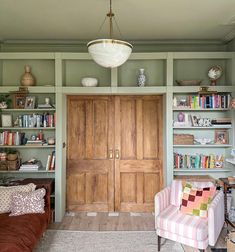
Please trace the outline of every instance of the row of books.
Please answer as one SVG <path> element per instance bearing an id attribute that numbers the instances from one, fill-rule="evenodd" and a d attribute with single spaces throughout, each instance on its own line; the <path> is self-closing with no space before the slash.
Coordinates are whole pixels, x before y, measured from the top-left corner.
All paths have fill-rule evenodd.
<path id="1" fill-rule="evenodd" d="M 52 151 L 52 153 L 48 155 L 46 166 L 46 170 L 48 171 L 51 170 L 55 170 L 55 159 L 56 159 L 55 155 L 55 151 Z"/>
<path id="2" fill-rule="evenodd" d="M 193 95 L 187 96 L 187 107 L 188 107 L 192 109 L 201 109 L 210 108 L 208 109 L 217 108 L 229 108 L 230 103 L 231 99 L 231 95 L 229 94 L 213 94 L 211 95 Z"/>
<path id="3" fill-rule="evenodd" d="M 12 132 L 5 130 L 7 131 L 0 132 L 0 145 L 21 145 L 21 137 L 22 133 L 18 132 Z"/>
<path id="4" fill-rule="evenodd" d="M 16 121 L 18 121 L 18 125 L 16 126 L 23 127 L 31 127 L 29 128 L 36 127 L 55 127 L 56 123 L 55 117 L 56 119 L 56 115 L 55 113 L 53 114 L 45 113 L 43 114 L 29 114 L 19 115 Z"/>
<path id="5" fill-rule="evenodd" d="M 174 153 L 174 168 L 177 169 L 204 169 L 219 168 L 223 168 L 224 164 L 224 155 L 218 155 L 212 154 L 208 155 L 198 154 L 184 154 Z"/>

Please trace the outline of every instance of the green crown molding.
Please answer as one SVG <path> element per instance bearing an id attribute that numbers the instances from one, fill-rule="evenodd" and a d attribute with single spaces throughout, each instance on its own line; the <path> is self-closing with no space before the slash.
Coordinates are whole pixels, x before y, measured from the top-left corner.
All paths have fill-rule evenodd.
<path id="1" fill-rule="evenodd" d="M 197 51 L 227 51 L 227 44 L 220 40 L 159 40 L 157 41 L 129 41 L 134 45 L 133 52 L 159 52 L 180 51 L 184 52 Z M 87 41 L 66 41 L 62 40 L 58 41 L 38 40 L 8 40 L 0 43 L 0 50 L 3 52 L 58 52 L 87 52 Z M 234 48 L 234 46 L 229 46 L 229 49 Z"/>

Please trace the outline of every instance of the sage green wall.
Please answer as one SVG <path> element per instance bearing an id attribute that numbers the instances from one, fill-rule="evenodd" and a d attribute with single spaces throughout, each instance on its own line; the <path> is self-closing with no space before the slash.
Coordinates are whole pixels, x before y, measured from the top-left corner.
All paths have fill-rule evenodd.
<path id="1" fill-rule="evenodd" d="M 234 39 L 228 43 L 227 46 L 227 50 L 230 51 L 235 51 L 235 39 Z"/>

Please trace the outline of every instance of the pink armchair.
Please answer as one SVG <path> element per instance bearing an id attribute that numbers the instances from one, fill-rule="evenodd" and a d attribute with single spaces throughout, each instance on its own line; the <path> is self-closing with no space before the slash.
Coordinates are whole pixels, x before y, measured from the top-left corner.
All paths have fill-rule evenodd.
<path id="1" fill-rule="evenodd" d="M 199 251 L 205 251 L 208 245 L 214 246 L 218 238 L 224 223 L 224 196 L 222 191 L 218 192 L 209 206 L 208 213 L 208 218 L 203 218 L 196 216 L 185 214 L 180 211 L 182 184 L 181 180 L 173 180 L 171 186 L 167 187 L 155 195 L 155 227 L 158 238 L 158 252 L 160 249 L 161 237 L 182 243 L 183 244 L 199 249 Z M 212 182 L 193 182 L 194 186 L 199 188 L 213 186 Z"/>

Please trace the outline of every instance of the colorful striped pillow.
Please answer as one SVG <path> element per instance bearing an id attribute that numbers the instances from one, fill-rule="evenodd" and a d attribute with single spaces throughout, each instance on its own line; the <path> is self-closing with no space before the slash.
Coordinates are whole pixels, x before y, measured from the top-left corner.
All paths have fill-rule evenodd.
<path id="1" fill-rule="evenodd" d="M 189 214 L 205 218 L 207 218 L 208 214 L 208 207 L 214 196 L 216 191 L 216 187 L 214 186 L 210 187 L 198 188 L 193 188 L 192 185 L 187 183 L 183 188 L 182 199 L 180 210 L 182 212 L 186 214 Z"/>

